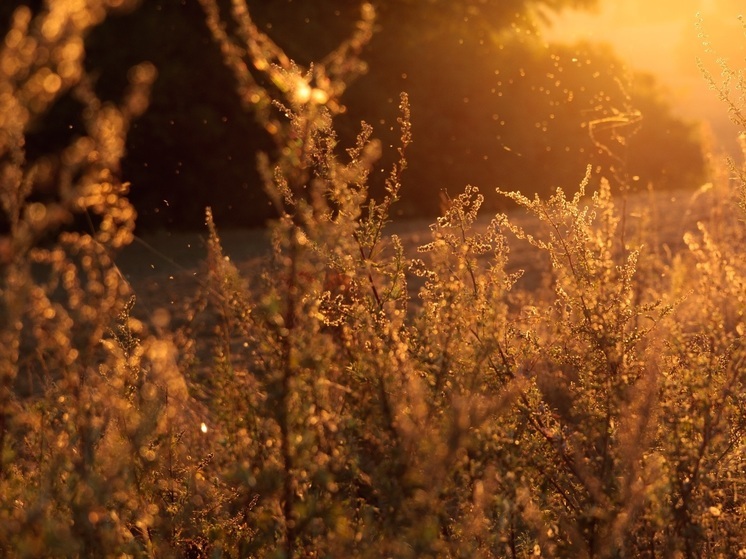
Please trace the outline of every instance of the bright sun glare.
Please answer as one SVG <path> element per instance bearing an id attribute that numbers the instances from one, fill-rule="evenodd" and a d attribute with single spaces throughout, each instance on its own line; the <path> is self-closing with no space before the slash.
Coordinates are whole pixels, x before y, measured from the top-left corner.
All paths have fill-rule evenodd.
<path id="1" fill-rule="evenodd" d="M 572 43 L 578 41 L 606 42 L 635 69 L 655 74 L 670 91 L 677 111 L 685 117 L 711 120 L 717 128 L 716 121 L 724 120 L 722 108 L 716 97 L 708 88 L 697 67 L 697 56 L 707 61 L 708 57 L 697 23 L 701 19 L 702 30 L 708 37 L 715 54 L 709 56 L 710 62 L 717 57 L 724 57 L 736 65 L 744 59 L 743 27 L 737 16 L 745 10 L 742 0 L 658 0 L 654 2 L 643 0 L 600 0 L 598 8 L 592 12 L 567 11 L 553 18 L 550 27 L 544 31 L 548 40 Z"/>

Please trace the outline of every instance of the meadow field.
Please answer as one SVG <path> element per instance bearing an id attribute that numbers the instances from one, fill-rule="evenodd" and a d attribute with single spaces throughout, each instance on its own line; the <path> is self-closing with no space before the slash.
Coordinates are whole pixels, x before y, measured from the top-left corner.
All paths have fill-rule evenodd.
<path id="1" fill-rule="evenodd" d="M 84 69 L 82 37 L 105 17 L 111 2 L 51 2 L 40 13 L 17 9 L 0 54 L 0 199 L 10 230 L 0 276 L 0 554 L 5 557 L 364 558 L 746 558 L 746 346 L 746 262 L 743 258 L 746 181 L 741 163 L 708 153 L 708 180 L 695 190 L 632 190 L 624 166 L 610 167 L 608 180 L 589 170 L 549 196 L 500 191 L 512 206 L 504 212 L 483 212 L 484 193 L 472 185 L 440 201 L 441 217 L 424 221 L 396 221 L 394 209 L 407 185 L 407 152 L 416 140 L 407 93 L 399 96 L 399 136 L 381 198 L 372 199 L 368 183 L 384 149 L 367 123 L 351 145 L 341 145 L 334 125 L 347 84 L 363 69 L 361 55 L 375 28 L 375 9 L 366 3 L 349 39 L 312 68 L 302 69 L 253 23 L 245 2 L 227 14 L 215 0 L 200 0 L 206 20 L 248 106 L 279 148 L 258 158 L 263 187 L 278 216 L 263 230 L 222 230 L 207 207 L 203 232 L 135 235 L 136 215 L 118 172 L 131 124 L 146 111 L 157 70 L 147 62 L 130 69 L 127 93 L 119 103 L 100 100 Z M 72 139 L 59 155 L 59 196 L 48 202 L 34 196 L 34 181 L 50 174 L 47 162 L 27 162 L 24 138 L 64 90 L 82 102 L 85 133 Z M 741 129 L 742 74 L 725 66 L 726 84 L 719 89 L 726 109 Z"/>

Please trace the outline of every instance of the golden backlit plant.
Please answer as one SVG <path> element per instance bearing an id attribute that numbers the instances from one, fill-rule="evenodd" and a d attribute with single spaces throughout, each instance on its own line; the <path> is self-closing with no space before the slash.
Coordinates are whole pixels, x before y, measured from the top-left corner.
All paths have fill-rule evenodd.
<path id="1" fill-rule="evenodd" d="M 354 145 L 342 147 L 334 128 L 349 81 L 365 69 L 361 56 L 374 28 L 374 9 L 366 3 L 352 37 L 312 68 L 300 68 L 252 21 L 246 2 L 235 0 L 227 16 L 216 1 L 202 0 L 208 25 L 235 75 L 241 96 L 274 141 L 275 150 L 259 158 L 264 188 L 278 212 L 260 268 L 247 275 L 223 251 L 217 226 L 207 209 L 208 251 L 201 284 L 179 329 L 141 323 L 132 290 L 115 265 L 115 252 L 133 239 L 135 215 L 119 175 L 128 126 L 146 107 L 155 69 L 147 63 L 130 70 L 130 88 L 119 104 L 103 103 L 83 68 L 84 37 L 112 5 L 91 0 L 79 3 L 49 2 L 37 17 L 20 8 L 0 52 L 0 171 L 2 206 L 10 227 L 0 271 L 0 496 L 0 551 L 7 557 L 547 557 L 739 557 L 746 554 L 743 467 L 744 401 L 743 226 L 728 172 L 713 170 L 712 182 L 694 196 L 713 210 L 670 256 L 644 246 L 656 237 L 643 227 L 632 236 L 625 203 L 617 206 L 611 184 L 602 180 L 591 195 L 590 172 L 572 197 L 560 189 L 547 199 L 503 192 L 520 210 L 486 220 L 478 215 L 484 198 L 476 186 L 443 201 L 443 211 L 418 249 L 391 232 L 390 215 L 406 177 L 406 150 L 413 140 L 408 96 L 400 95 L 400 146 L 381 201 L 370 200 L 368 185 L 382 148 L 365 122 Z M 82 103 L 85 133 L 58 153 L 28 162 L 24 147 L 30 128 L 65 94 Z M 524 277 L 511 263 L 517 247 L 546 265 L 541 278 Z M 35 188 L 52 175 L 58 191 L 50 198 L 34 196 Z"/>
<path id="2" fill-rule="evenodd" d="M 377 152 L 367 125 L 343 164 L 332 127 L 336 104 L 328 110 L 282 86 L 275 107 L 283 111 L 268 129 L 283 148 L 272 165 L 264 158 L 265 186 L 282 214 L 274 229 L 273 251 L 261 282 L 245 282 L 224 260 L 213 228 L 212 276 L 224 310 L 221 362 L 245 391 L 221 384 L 220 395 L 255 393 L 261 400 L 251 403 L 238 396 L 226 421 L 244 416 L 242 433 L 262 433 L 244 440 L 242 476 L 252 481 L 260 518 L 274 518 L 258 526 L 252 548 L 294 557 L 319 552 L 333 556 L 532 556 L 587 557 L 702 555 L 732 544 L 741 525 L 734 516 L 726 523 L 713 495 L 722 495 L 737 507 L 738 481 L 731 477 L 740 431 L 738 400 L 721 397 L 738 393 L 743 381 L 734 373 L 732 351 L 723 347 L 714 362 L 699 357 L 681 370 L 680 364 L 695 348 L 674 343 L 687 338 L 683 325 L 701 332 L 709 323 L 681 320 L 690 307 L 676 283 L 687 262 L 646 262 L 658 254 L 630 246 L 625 209 L 619 210 L 605 181 L 590 200 L 585 194 L 588 178 L 570 200 L 560 191 L 546 201 L 508 193 L 539 222 L 538 232 L 529 234 L 502 215 L 485 225 L 477 218 L 482 195 L 473 187 L 444 205 L 444 214 L 432 227 L 432 241 L 420 248 L 422 259 L 408 260 L 397 237 L 385 235 L 389 207 L 395 201 L 404 160 L 394 169 L 387 197 L 380 205 L 368 200 L 364 186 Z M 520 274 L 508 273 L 510 233 L 547 256 L 549 289 L 520 294 Z M 403 148 L 410 142 L 407 104 L 403 106 Z M 275 73 L 293 67 L 275 53 Z M 698 420 L 691 426 L 678 412 L 689 408 Z M 252 26 L 253 44 L 272 45 Z M 243 345 L 226 343 L 236 335 L 245 336 Z M 699 265 L 705 283 L 712 268 Z M 225 36 L 215 33 L 231 59 Z M 269 72 L 263 57 L 254 68 Z M 341 522 L 329 510 L 345 511 Z M 732 293 L 720 289 L 720 301 Z M 328 482 L 313 484 L 314 475 Z M 253 99 L 259 104 L 267 89 Z"/>
<path id="3" fill-rule="evenodd" d="M 121 181 L 120 164 L 130 123 L 147 108 L 150 87 L 157 72 L 148 62 L 130 69 L 128 88 L 119 104 L 101 101 L 84 67 L 85 35 L 113 9 L 135 3 L 91 0 L 83 2 L 49 2 L 35 15 L 26 7 L 17 8 L 0 52 L 0 201 L 9 232 L 5 240 L 0 276 L 0 546 L 5 557 L 174 555 L 190 546 L 189 533 L 201 528 L 200 503 L 209 503 L 214 493 L 200 473 L 200 457 L 189 458 L 183 449 L 201 452 L 193 433 L 199 433 L 198 412 L 191 410 L 186 384 L 177 367 L 177 351 L 168 338 L 156 339 L 141 331 L 141 324 L 130 316 L 133 301 L 130 287 L 114 263 L 115 252 L 132 241 L 136 213 L 127 199 L 128 184 Z M 26 155 L 26 139 L 33 127 L 66 95 L 79 102 L 84 133 L 59 150 L 30 161 Z M 40 187 L 53 184 L 53 193 L 39 193 Z"/>

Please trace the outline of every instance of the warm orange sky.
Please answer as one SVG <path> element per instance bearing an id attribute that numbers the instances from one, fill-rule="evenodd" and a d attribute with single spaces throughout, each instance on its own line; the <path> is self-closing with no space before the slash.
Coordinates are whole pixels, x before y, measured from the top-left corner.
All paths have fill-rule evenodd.
<path id="1" fill-rule="evenodd" d="M 716 93 L 709 90 L 697 67 L 696 58 L 700 57 L 718 78 L 719 71 L 714 62 L 719 57 L 726 57 L 733 68 L 746 68 L 746 36 L 738 18 L 739 13 L 746 16 L 746 2 L 742 0 L 600 0 L 598 9 L 591 13 L 566 12 L 554 19 L 553 26 L 545 32 L 548 39 L 569 42 L 584 40 L 609 42 L 618 54 L 634 68 L 654 73 L 669 90 L 680 114 L 687 117 L 708 119 L 719 134 L 736 134 L 736 127 L 729 125 L 725 108 L 717 99 Z M 714 54 L 708 54 L 696 27 L 698 13 L 702 19 L 703 29 L 709 36 Z"/>

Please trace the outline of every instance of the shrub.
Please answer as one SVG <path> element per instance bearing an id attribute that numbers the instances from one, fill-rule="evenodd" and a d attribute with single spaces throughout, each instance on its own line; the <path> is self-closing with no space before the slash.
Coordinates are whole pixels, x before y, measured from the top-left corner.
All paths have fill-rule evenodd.
<path id="1" fill-rule="evenodd" d="M 0 203 L 11 229 L 0 275 L 0 480 L 0 548 L 5 556 L 102 557 L 106 556 L 168 554 L 187 545 L 188 537 L 201 522 L 200 511 L 214 507 L 212 486 L 207 485 L 201 472 L 199 431 L 189 407 L 187 387 L 177 367 L 177 350 L 168 338 L 158 339 L 141 333 L 141 325 L 131 317 L 130 288 L 113 261 L 115 252 L 132 240 L 136 214 L 126 198 L 128 185 L 119 181 L 118 168 L 130 122 L 145 110 L 155 69 L 147 63 L 130 69 L 128 89 L 120 106 L 99 101 L 83 68 L 85 34 L 105 17 L 110 3 L 94 0 L 86 3 L 49 2 L 35 18 L 27 8 L 17 9 L 0 54 Z M 73 95 L 82 105 L 85 132 L 58 153 L 29 163 L 24 150 L 26 135 L 63 95 Z M 47 204 L 34 197 L 34 189 L 52 175 L 57 192 Z M 89 228 L 68 228 L 78 217 L 89 223 Z M 186 456 L 187 443 L 196 457 Z"/>
<path id="2" fill-rule="evenodd" d="M 344 89 L 362 67 L 357 55 L 373 29 L 373 8 L 365 4 L 357 31 L 327 59 L 304 71 L 253 24 L 244 2 L 236 1 L 230 26 L 214 0 L 202 0 L 208 21 L 250 107 L 277 144 L 277 157 L 259 159 L 265 189 L 281 214 L 270 228 L 271 246 L 256 277 L 245 277 L 223 252 L 213 214 L 207 209 L 208 253 L 203 279 L 182 329 L 153 333 L 133 316 L 134 300 L 111 255 L 131 239 L 134 216 L 115 173 L 128 123 L 145 108 L 153 67 L 132 70 L 132 92 L 119 107 L 98 102 L 74 56 L 71 73 L 29 54 L 48 40 L 47 52 L 80 44 L 80 36 L 106 13 L 101 3 L 68 13 L 52 4 L 36 20 L 19 10 L 0 60 L 19 69 L 2 87 L 3 116 L 3 205 L 12 227 L 12 255 L 2 271 L 2 405 L 0 423 L 0 548 L 6 556 L 271 557 L 695 557 L 744 555 L 743 451 L 743 290 L 746 274 L 737 252 L 743 233 L 728 181 L 714 169 L 713 183 L 696 195 L 713 208 L 711 218 L 685 237 L 685 248 L 669 255 L 645 248 L 656 232 L 633 227 L 625 203 L 618 207 L 608 182 L 588 196 L 589 173 L 571 197 L 560 189 L 545 199 L 503 192 L 532 218 L 522 227 L 516 214 L 479 218 L 483 195 L 473 186 L 443 204 L 443 215 L 430 227 L 430 240 L 411 255 L 403 239 L 389 232 L 391 207 L 398 201 L 411 137 L 409 98 L 400 96 L 400 146 L 381 201 L 370 200 L 367 184 L 382 149 L 365 122 L 355 144 L 342 150 L 333 125 Z M 61 212 L 91 214 L 91 232 L 55 232 L 54 208 L 27 199 L 37 168 L 23 161 L 23 139 L 32 115 L 40 115 L 64 88 L 83 101 L 88 134 L 63 151 Z M 510 263 L 516 245 L 547 264 L 544 279 L 530 288 Z"/>

